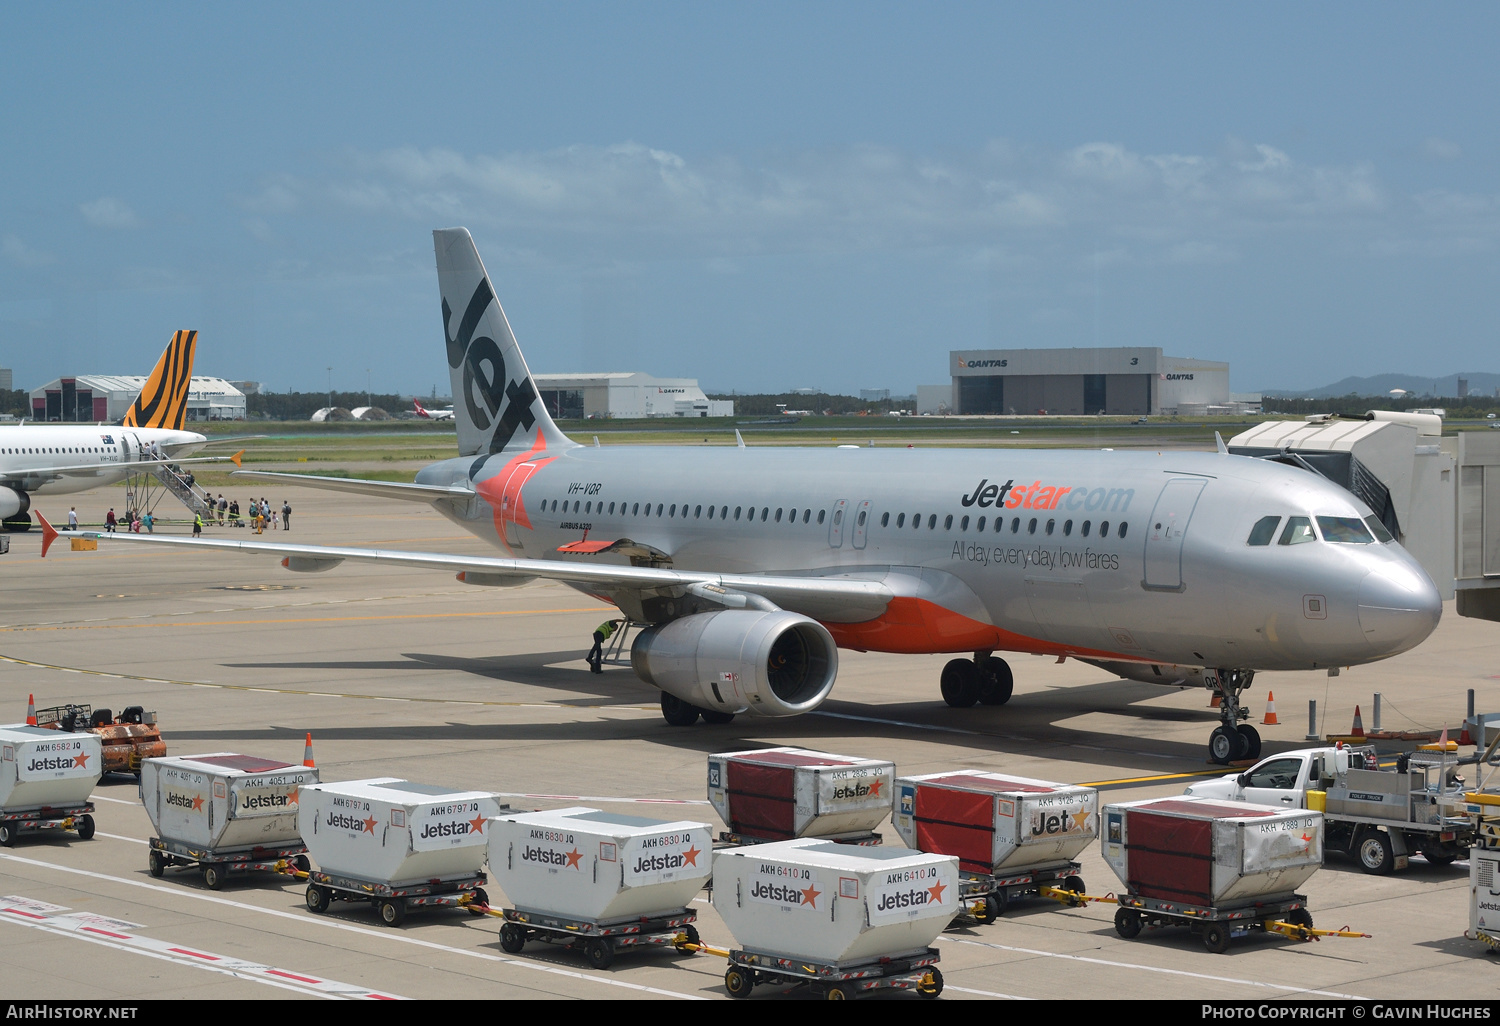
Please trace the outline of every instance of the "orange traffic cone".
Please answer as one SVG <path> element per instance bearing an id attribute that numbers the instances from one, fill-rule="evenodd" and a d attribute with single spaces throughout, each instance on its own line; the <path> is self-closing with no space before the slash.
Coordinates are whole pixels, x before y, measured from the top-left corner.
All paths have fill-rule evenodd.
<path id="1" fill-rule="evenodd" d="M 1212 693 L 1209 708 L 1217 708 L 1221 707 L 1222 697 L 1217 691 Z"/>
<path id="2" fill-rule="evenodd" d="M 1354 714 L 1353 724 L 1350 732 L 1350 736 L 1355 737 L 1365 737 L 1360 709 L 1357 705 Z"/>
<path id="3" fill-rule="evenodd" d="M 28 695 L 28 708 L 26 718 L 26 725 L 33 726 L 37 726 L 37 721 L 34 700 L 34 695 Z"/>
<path id="4" fill-rule="evenodd" d="M 310 731 L 306 735 L 304 753 L 303 766 L 307 768 L 316 768 L 314 759 Z"/>
<path id="5" fill-rule="evenodd" d="M 1268 692 L 1268 700 L 1265 714 L 1261 724 L 1266 725 L 1279 725 L 1279 721 L 1275 710 L 1274 697 L 1274 692 Z"/>

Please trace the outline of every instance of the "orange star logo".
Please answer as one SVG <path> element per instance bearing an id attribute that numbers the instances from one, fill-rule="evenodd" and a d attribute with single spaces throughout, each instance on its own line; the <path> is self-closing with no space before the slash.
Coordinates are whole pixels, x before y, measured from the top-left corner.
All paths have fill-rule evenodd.
<path id="1" fill-rule="evenodd" d="M 299 805 L 299 790 L 294 788 L 289 794 L 288 799 L 290 805 Z"/>
<path id="2" fill-rule="evenodd" d="M 941 881 L 935 883 L 932 887 L 926 889 L 930 896 L 929 901 L 934 904 L 941 903 L 943 891 L 947 888 Z"/>
<path id="3" fill-rule="evenodd" d="M 702 851 L 693 847 L 682 853 L 686 864 L 696 866 L 696 858 Z"/>
<path id="4" fill-rule="evenodd" d="M 81 753 L 75 756 L 74 763 L 75 767 L 87 767 L 87 761 L 89 757 L 87 754 Z"/>
<path id="5" fill-rule="evenodd" d="M 483 833 L 484 818 L 482 814 L 477 814 L 473 820 L 468 821 L 469 829 L 469 833 Z"/>
<path id="6" fill-rule="evenodd" d="M 192 802 L 192 810 L 195 812 L 201 811 L 203 803 L 203 797 L 200 795 L 194 795 Z"/>
<path id="7" fill-rule="evenodd" d="M 883 781 L 877 780 L 871 784 L 871 797 L 880 797 L 880 790 L 883 785 Z"/>
<path id="8" fill-rule="evenodd" d="M 568 868 L 581 869 L 580 863 L 581 853 L 576 847 L 566 854 Z"/>
<path id="9" fill-rule="evenodd" d="M 1079 830 L 1087 830 L 1088 810 L 1083 810 L 1079 812 L 1071 815 L 1075 828 Z"/>
<path id="10" fill-rule="evenodd" d="M 364 831 L 373 835 L 375 825 L 377 821 L 372 816 L 362 821 L 364 827 Z"/>
<path id="11" fill-rule="evenodd" d="M 817 890 L 810 884 L 808 888 L 800 890 L 801 898 L 800 904 L 806 904 L 815 906 L 816 899 L 822 892 Z"/>

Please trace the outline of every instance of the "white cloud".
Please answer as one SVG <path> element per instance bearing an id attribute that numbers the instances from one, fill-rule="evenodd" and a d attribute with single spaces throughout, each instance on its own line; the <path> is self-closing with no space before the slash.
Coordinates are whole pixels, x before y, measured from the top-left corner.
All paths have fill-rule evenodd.
<path id="1" fill-rule="evenodd" d="M 1423 143 L 1421 148 L 1423 155 L 1430 159 L 1445 161 L 1454 161 L 1462 158 L 1462 151 L 1459 145 L 1448 140 L 1437 137 L 1428 137 Z"/>
<path id="2" fill-rule="evenodd" d="M 109 229 L 129 229 L 141 226 L 142 221 L 130 207 L 122 201 L 113 197 L 103 197 L 92 202 L 79 205 L 78 209 L 87 222 L 95 227 Z"/>
<path id="3" fill-rule="evenodd" d="M 35 267 L 55 262 L 55 255 L 30 248 L 24 241 L 14 234 L 6 234 L 0 241 L 0 252 L 9 263 L 23 267 Z"/>

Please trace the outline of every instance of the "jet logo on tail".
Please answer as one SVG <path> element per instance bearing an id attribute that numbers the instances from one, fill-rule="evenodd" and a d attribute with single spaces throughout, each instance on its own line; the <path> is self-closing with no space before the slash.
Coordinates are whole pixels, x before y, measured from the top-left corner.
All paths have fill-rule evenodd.
<path id="1" fill-rule="evenodd" d="M 465 311 L 456 336 L 447 335 L 453 312 L 446 297 L 442 303 L 448 362 L 452 369 L 462 368 L 462 391 L 464 404 L 471 421 L 481 433 L 491 431 L 485 455 L 501 452 L 508 447 L 518 429 L 530 430 L 536 422 L 531 407 L 538 395 L 529 375 L 518 381 L 507 381 L 505 360 L 497 343 L 486 335 L 474 336 L 480 321 L 495 299 L 488 277 L 481 279 Z"/>

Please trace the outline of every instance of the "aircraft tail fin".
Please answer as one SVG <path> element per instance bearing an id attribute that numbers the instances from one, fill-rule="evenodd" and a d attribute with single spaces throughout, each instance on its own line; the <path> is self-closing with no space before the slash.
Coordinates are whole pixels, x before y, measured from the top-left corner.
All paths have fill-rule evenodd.
<path id="1" fill-rule="evenodd" d="M 509 450 L 560 449 L 576 446 L 556 427 L 541 399 L 467 228 L 434 230 L 434 244 L 441 296 L 447 361 L 449 365 L 460 455 L 480 455 L 475 472 L 488 456 Z"/>
<path id="2" fill-rule="evenodd" d="M 187 408 L 197 330 L 178 330 L 174 335 L 135 401 L 122 421 L 122 425 L 143 428 L 165 428 L 179 430 L 183 427 Z"/>

